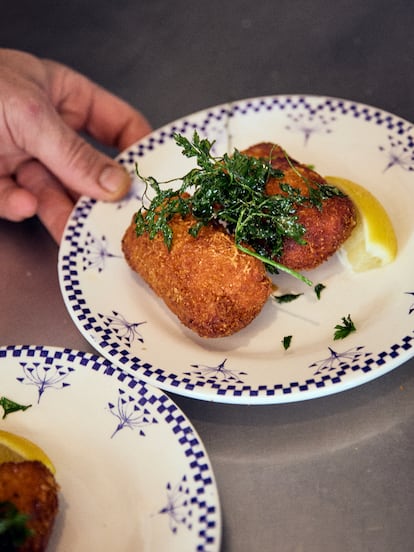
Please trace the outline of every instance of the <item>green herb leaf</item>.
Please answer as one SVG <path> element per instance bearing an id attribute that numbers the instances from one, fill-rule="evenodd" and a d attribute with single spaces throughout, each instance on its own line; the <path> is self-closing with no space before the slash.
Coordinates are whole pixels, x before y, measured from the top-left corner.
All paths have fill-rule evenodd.
<path id="1" fill-rule="evenodd" d="M 145 178 L 140 175 L 137 168 L 137 174 L 146 184 L 142 208 L 135 214 L 136 234 L 139 236 L 146 232 L 152 240 L 159 232 L 170 249 L 172 242 L 172 233 L 169 223 L 175 215 L 186 216 L 190 213 L 197 220 L 190 230 L 191 235 L 196 236 L 202 226 L 213 223 L 222 225 L 234 238 L 236 245 L 240 250 L 261 260 L 272 274 L 282 270 L 312 286 L 312 281 L 297 272 L 282 265 L 275 260 L 282 252 L 285 238 L 293 238 L 297 243 L 305 244 L 305 227 L 298 222 L 296 211 L 298 205 L 308 203 L 319 206 L 324 198 L 339 192 L 336 188 L 309 182 L 309 195 L 301 194 L 300 190 L 282 181 L 284 176 L 281 170 L 273 168 L 269 160 L 259 159 L 243 154 L 235 149 L 231 156 L 225 153 L 222 157 L 214 157 L 211 151 L 214 143 L 206 139 L 201 139 L 195 131 L 191 141 L 179 134 L 174 134 L 175 141 L 182 149 L 182 154 L 187 157 L 196 159 L 198 165 L 180 179 L 175 179 L 169 182 L 180 180 L 182 184 L 173 189 L 165 189 L 152 177 Z M 282 193 L 268 196 L 264 190 L 270 177 L 280 179 Z M 152 200 L 148 198 L 151 188 L 155 195 Z"/>
<path id="2" fill-rule="evenodd" d="M 2 418 L 3 419 L 5 419 L 8 414 L 18 411 L 24 411 L 32 406 L 30 405 L 22 405 L 15 402 L 5 397 L 0 397 L 0 406 L 3 408 L 4 412 Z"/>
<path id="3" fill-rule="evenodd" d="M 292 335 L 288 335 L 283 338 L 282 343 L 285 350 L 286 350 L 290 347 L 292 339 Z"/>
<path id="4" fill-rule="evenodd" d="M 0 550 L 6 550 L 10 552 L 17 551 L 33 533 L 28 527 L 27 524 L 28 517 L 26 514 L 20 513 L 14 504 L 8 501 L 0 502 Z"/>
<path id="5" fill-rule="evenodd" d="M 320 299 L 321 293 L 326 287 L 324 284 L 320 283 L 318 283 L 314 288 L 314 290 L 318 299 Z"/>
<path id="6" fill-rule="evenodd" d="M 342 317 L 342 324 L 339 324 L 335 326 L 334 340 L 343 339 L 353 332 L 357 330 L 349 314 L 347 317 Z"/>
<path id="7" fill-rule="evenodd" d="M 291 302 L 295 300 L 302 295 L 304 294 L 302 293 L 295 294 L 291 293 L 290 294 L 286 294 L 278 296 L 273 296 L 276 302 L 281 304 L 283 303 L 287 303 Z"/>

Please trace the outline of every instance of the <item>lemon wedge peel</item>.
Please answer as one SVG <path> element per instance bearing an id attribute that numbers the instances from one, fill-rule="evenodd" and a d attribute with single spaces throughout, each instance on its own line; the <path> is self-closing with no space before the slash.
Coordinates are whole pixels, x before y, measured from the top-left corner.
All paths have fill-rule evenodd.
<path id="1" fill-rule="evenodd" d="M 37 445 L 28 439 L 24 437 L 6 431 L 0 430 L 0 463 L 9 461 L 12 462 L 33 461 L 37 460 L 44 464 L 51 472 L 53 474 L 57 473 L 54 464 L 44 451 Z"/>
<path id="2" fill-rule="evenodd" d="M 352 268 L 353 272 L 361 272 L 382 267 L 390 263 L 396 258 L 398 250 L 398 244 L 393 225 L 384 207 L 372 193 L 357 183 L 340 177 L 332 176 L 326 176 L 327 182 L 337 187 L 352 200 L 357 210 L 357 223 L 351 235 L 346 241 L 338 252 L 338 256 L 344 264 Z"/>

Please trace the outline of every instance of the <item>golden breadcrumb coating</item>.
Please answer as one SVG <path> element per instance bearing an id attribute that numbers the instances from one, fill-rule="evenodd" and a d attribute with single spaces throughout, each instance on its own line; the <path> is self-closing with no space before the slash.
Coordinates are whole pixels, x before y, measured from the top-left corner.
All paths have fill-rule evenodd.
<path id="1" fill-rule="evenodd" d="M 299 223 L 303 225 L 306 230 L 304 237 L 306 244 L 302 245 L 289 237 L 284 240 L 283 252 L 276 260 L 287 267 L 296 270 L 307 270 L 315 268 L 335 253 L 350 235 L 356 224 L 356 212 L 352 201 L 346 196 L 334 196 L 323 200 L 322 210 L 310 205 L 298 205 L 296 211 Z M 269 195 L 283 193 L 280 188 L 280 183 L 284 182 L 300 189 L 302 194 L 308 195 L 308 183 L 328 184 L 323 177 L 307 166 L 287 157 L 283 149 L 272 143 L 261 143 L 250 147 L 242 152 L 247 155 L 268 160 L 270 157 L 272 166 L 283 171 L 285 176 L 281 179 L 271 178 L 266 186 L 266 191 Z"/>
<path id="2" fill-rule="evenodd" d="M 169 251 L 160 234 L 152 240 L 145 234 L 137 237 L 133 220 L 122 239 L 122 247 L 127 262 L 134 271 L 138 272 L 183 324 L 203 337 L 222 337 L 231 335 L 248 325 L 260 313 L 272 290 L 272 284 L 266 273 L 263 263 L 249 255 L 238 250 L 232 237 L 219 228 L 210 225 L 202 227 L 197 237 L 192 237 L 187 231 L 194 222 L 194 218 L 189 216 L 184 219 L 177 215 L 170 221 L 173 234 L 172 246 Z"/>
<path id="3" fill-rule="evenodd" d="M 134 218 L 123 236 L 122 249 L 129 266 L 143 278 L 183 324 L 203 337 L 222 337 L 231 335 L 245 327 L 259 314 L 273 289 L 272 283 L 266 274 L 266 268 L 262 262 L 236 248 L 233 237 L 228 235 L 220 226 L 209 225 L 202 227 L 196 239 L 187 232 L 196 220 L 190 215 L 184 219 L 176 214 L 170 223 L 173 234 L 172 246 L 169 251 L 160 233 L 152 241 L 146 233 L 138 237 L 136 233 Z M 356 223 L 355 207 L 347 196 L 334 196 L 324 200 L 321 210 L 311 205 L 296 205 L 298 220 L 305 228 L 305 246 L 289 238 L 284 240 L 282 254 L 274 260 L 293 270 L 303 270 L 315 268 L 337 251 L 350 234 Z M 272 166 L 283 171 L 283 179 L 271 178 L 266 185 L 266 194 L 284 193 L 280 187 L 281 181 L 300 189 L 302 194 L 309 195 L 309 187 L 327 183 L 323 177 L 308 167 L 288 158 L 281 147 L 271 143 L 259 143 L 242 152 L 256 158 L 271 159 Z"/>
<path id="4" fill-rule="evenodd" d="M 43 552 L 47 546 L 58 510 L 58 486 L 53 475 L 45 465 L 37 461 L 25 461 L 21 462 L 7 462 L 0 464 L 0 502 L 11 502 L 20 512 L 29 516 L 27 525 L 35 533 L 26 540 L 24 544 L 19 548 L 19 552 Z"/>

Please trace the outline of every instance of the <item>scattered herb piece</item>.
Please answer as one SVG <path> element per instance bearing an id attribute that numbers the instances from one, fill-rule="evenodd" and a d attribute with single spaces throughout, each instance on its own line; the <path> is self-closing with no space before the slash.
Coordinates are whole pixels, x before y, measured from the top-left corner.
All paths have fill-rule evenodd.
<path id="1" fill-rule="evenodd" d="M 0 397 L 0 406 L 3 408 L 4 412 L 2 418 L 3 419 L 5 419 L 8 414 L 21 410 L 24 411 L 32 406 L 30 405 L 21 405 L 5 397 Z"/>
<path id="2" fill-rule="evenodd" d="M 14 504 L 8 501 L 0 502 L 0 550 L 6 550 L 11 552 L 19 550 L 24 543 L 33 533 L 27 526 L 28 515 L 19 512 L 19 511 Z"/>
<path id="3" fill-rule="evenodd" d="M 189 231 L 195 237 L 203 225 L 213 223 L 222 225 L 234 238 L 238 249 L 262 261 L 271 273 L 286 272 L 311 286 L 312 282 L 306 277 L 274 260 L 282 253 L 284 238 L 293 238 L 297 243 L 305 244 L 305 227 L 297 221 L 296 206 L 308 203 L 320 207 L 323 199 L 343 193 L 333 186 L 305 181 L 309 186 L 309 195 L 302 194 L 299 189 L 283 182 L 284 172 L 271 166 L 271 160 L 259 159 L 244 154 L 235 149 L 232 155 L 225 154 L 221 157 L 214 157 L 211 152 L 214 142 L 201 138 L 195 131 L 192 141 L 175 132 L 174 137 L 184 156 L 197 159 L 197 166 L 180 179 L 174 179 L 168 182 L 181 180 L 181 185 L 175 189 L 163 189 L 158 181 L 152 177 L 146 178 L 137 173 L 146 185 L 143 204 L 135 216 L 136 234 L 148 233 L 151 240 L 161 232 L 167 247 L 171 247 L 173 237 L 169 223 L 175 215 L 185 216 L 192 214 L 196 221 Z M 265 194 L 265 188 L 269 178 L 278 178 L 281 182 L 280 187 L 283 193 L 272 195 Z M 148 201 L 147 191 L 150 187 L 155 193 L 153 199 Z"/>
<path id="4" fill-rule="evenodd" d="M 291 293 L 289 293 L 282 295 L 278 296 L 274 295 L 273 297 L 277 303 L 287 303 L 291 302 L 295 300 L 302 295 L 304 294 L 302 293 L 295 294 Z"/>
<path id="5" fill-rule="evenodd" d="M 342 319 L 343 325 L 339 324 L 335 326 L 334 340 L 343 339 L 353 332 L 357 330 L 349 314 L 347 317 L 342 317 Z"/>
<path id="6" fill-rule="evenodd" d="M 292 335 L 288 335 L 283 338 L 282 343 L 285 350 L 286 350 L 290 347 L 292 339 Z"/>
<path id="7" fill-rule="evenodd" d="M 314 290 L 319 301 L 321 294 L 321 292 L 327 287 L 324 284 L 320 283 L 314 287 Z"/>

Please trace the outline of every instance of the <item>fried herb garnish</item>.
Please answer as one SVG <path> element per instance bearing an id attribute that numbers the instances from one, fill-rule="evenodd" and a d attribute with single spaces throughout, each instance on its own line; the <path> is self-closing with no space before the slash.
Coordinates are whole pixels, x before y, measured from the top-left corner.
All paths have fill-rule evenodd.
<path id="1" fill-rule="evenodd" d="M 306 244 L 304 226 L 299 223 L 296 211 L 298 205 L 311 204 L 320 208 L 324 199 L 340 193 L 335 187 L 307 182 L 309 194 L 305 195 L 298 189 L 283 181 L 284 172 L 271 166 L 271 160 L 260 159 L 246 155 L 235 149 L 231 155 L 225 154 L 221 157 L 214 157 L 211 152 L 214 142 L 202 138 L 194 131 L 192 142 L 179 133 L 174 134 L 175 143 L 182 148 L 182 155 L 197 160 L 197 166 L 180 179 L 174 179 L 163 184 L 181 180 L 181 185 L 176 188 L 164 189 L 154 177 L 142 177 L 137 170 L 137 174 L 147 185 L 143 200 L 148 199 L 148 189 L 152 188 L 156 196 L 137 212 L 135 219 L 137 236 L 147 233 L 152 240 L 160 232 L 167 246 L 171 247 L 173 236 L 169 223 L 176 214 L 182 217 L 192 214 L 196 221 L 189 231 L 195 237 L 203 226 L 213 223 L 222 225 L 234 238 L 237 247 L 242 251 L 261 260 L 271 274 L 283 271 L 311 285 L 311 280 L 274 260 L 282 253 L 284 240 L 290 237 L 300 244 Z M 265 188 L 269 178 L 279 179 L 282 193 L 271 195 L 266 194 Z"/>
<path id="2" fill-rule="evenodd" d="M 290 347 L 292 339 L 292 335 L 288 335 L 283 337 L 282 342 L 284 349 L 286 350 Z"/>
<path id="3" fill-rule="evenodd" d="M 20 512 L 19 511 L 14 504 L 8 501 L 0 502 L 0 550 L 6 550 L 10 552 L 20 550 L 21 545 L 23 545 L 28 537 L 29 537 L 34 533 L 28 528 L 27 524 L 28 516 Z"/>
<path id="4" fill-rule="evenodd" d="M 349 314 L 348 315 L 347 317 L 342 317 L 342 324 L 339 324 L 335 326 L 334 340 L 343 339 L 353 332 L 357 330 Z"/>
<path id="5" fill-rule="evenodd" d="M 3 396 L 1 397 L 0 398 L 0 405 L 3 409 L 3 414 L 2 419 L 5 419 L 8 414 L 18 411 L 23 411 L 31 407 L 31 405 L 22 405 L 15 402 Z"/>
<path id="6" fill-rule="evenodd" d="M 319 300 L 321 296 L 321 292 L 327 287 L 324 284 L 320 283 L 318 283 L 314 288 L 315 293 L 318 299 Z"/>
<path id="7" fill-rule="evenodd" d="M 286 303 L 292 302 L 293 301 L 300 297 L 304 293 L 293 294 L 295 293 L 285 293 L 287 294 L 279 295 L 280 296 L 275 295 L 273 296 L 276 302 L 281 304 Z"/>

